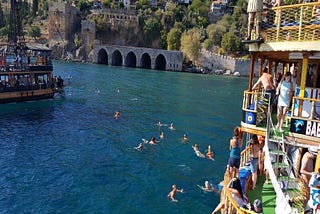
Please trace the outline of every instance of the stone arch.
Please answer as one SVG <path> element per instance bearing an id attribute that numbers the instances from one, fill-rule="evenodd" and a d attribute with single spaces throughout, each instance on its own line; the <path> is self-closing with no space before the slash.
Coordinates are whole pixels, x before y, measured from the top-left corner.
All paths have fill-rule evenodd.
<path id="1" fill-rule="evenodd" d="M 122 62 L 123 60 L 121 52 L 119 50 L 115 50 L 112 55 L 112 58 L 111 65 L 118 66 L 122 66 Z"/>
<path id="2" fill-rule="evenodd" d="M 131 50 L 127 55 L 125 59 L 125 66 L 128 67 L 136 67 L 137 65 L 137 61 L 136 56 Z"/>
<path id="3" fill-rule="evenodd" d="M 98 53 L 98 58 L 97 63 L 100 64 L 104 64 L 108 65 L 108 55 L 106 51 L 107 50 L 101 49 L 100 49 Z"/>
<path id="4" fill-rule="evenodd" d="M 158 70 L 166 70 L 166 60 L 163 54 L 159 54 L 156 58 L 155 63 L 155 69 Z"/>
<path id="5" fill-rule="evenodd" d="M 141 61 L 140 65 L 141 63 L 141 68 L 150 69 L 151 69 L 151 58 L 149 54 L 148 53 L 144 53 L 141 57 Z"/>

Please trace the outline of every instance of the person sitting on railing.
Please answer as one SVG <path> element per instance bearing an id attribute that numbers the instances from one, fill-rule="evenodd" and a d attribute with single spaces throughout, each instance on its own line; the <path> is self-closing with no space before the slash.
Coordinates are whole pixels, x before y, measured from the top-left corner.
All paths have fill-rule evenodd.
<path id="1" fill-rule="evenodd" d="M 247 203 L 247 200 L 242 191 L 241 183 L 239 178 L 238 177 L 234 177 L 236 178 L 231 179 L 228 184 L 226 188 L 231 194 L 232 198 L 234 199 L 238 206 L 239 207 L 246 207 Z M 222 200 L 216 207 L 212 213 L 213 214 L 217 213 L 223 208 L 225 208 L 225 200 Z"/>

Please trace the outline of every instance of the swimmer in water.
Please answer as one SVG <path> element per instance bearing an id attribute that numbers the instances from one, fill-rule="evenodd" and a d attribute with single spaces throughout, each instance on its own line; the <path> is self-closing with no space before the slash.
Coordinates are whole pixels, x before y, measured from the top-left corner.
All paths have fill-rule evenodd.
<path id="1" fill-rule="evenodd" d="M 195 153 L 198 157 L 205 158 L 205 156 L 199 151 L 198 146 L 196 143 L 194 146 L 191 147 L 193 148 Z"/>
<path id="2" fill-rule="evenodd" d="M 209 159 L 214 160 L 214 154 L 211 150 L 211 146 L 209 144 L 208 149 L 206 153 L 206 157 Z"/>
<path id="3" fill-rule="evenodd" d="M 116 111 L 114 116 L 117 120 L 120 116 L 120 112 L 118 111 Z"/>
<path id="4" fill-rule="evenodd" d="M 171 123 L 169 129 L 174 130 L 175 130 L 173 123 Z"/>
<path id="5" fill-rule="evenodd" d="M 208 181 L 205 181 L 205 184 L 204 189 L 208 191 L 211 191 L 212 189 L 212 188 Z"/>
<path id="6" fill-rule="evenodd" d="M 212 192 L 217 192 L 218 194 L 219 190 L 218 189 L 212 186 L 209 182 L 210 181 L 205 181 L 205 185 L 203 186 L 198 185 L 203 191 Z"/>
<path id="7" fill-rule="evenodd" d="M 140 144 L 136 147 L 134 148 L 137 150 L 141 151 L 142 147 L 143 147 L 143 143 L 138 143 Z"/>
<path id="8" fill-rule="evenodd" d="M 177 202 L 178 202 L 178 200 L 174 198 L 176 193 L 179 192 L 183 193 L 183 189 L 179 189 L 181 190 L 177 189 L 177 188 L 175 184 L 172 185 L 172 189 L 171 192 L 166 196 L 170 199 L 172 200 L 170 201 Z"/>
<path id="9" fill-rule="evenodd" d="M 156 141 L 155 137 L 152 137 L 149 143 L 153 145 L 157 144 L 156 143 Z"/>
<path id="10" fill-rule="evenodd" d="M 188 141 L 188 139 L 187 134 L 184 134 L 182 138 L 182 143 L 184 143 Z"/>
<path id="11" fill-rule="evenodd" d="M 164 126 L 163 125 L 160 121 L 156 124 L 160 127 Z"/>
<path id="12" fill-rule="evenodd" d="M 161 132 L 160 135 L 160 139 L 164 139 L 164 132 Z"/>

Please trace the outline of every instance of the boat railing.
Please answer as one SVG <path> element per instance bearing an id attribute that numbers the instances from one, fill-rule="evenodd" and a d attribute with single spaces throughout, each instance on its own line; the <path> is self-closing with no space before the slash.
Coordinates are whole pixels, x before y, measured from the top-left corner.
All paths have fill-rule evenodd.
<path id="1" fill-rule="evenodd" d="M 19 64 L 13 65 L 15 64 L 9 64 L 11 65 L 0 66 L 0 72 L 18 72 L 41 71 L 51 71 L 53 70 L 53 66 L 51 65 L 33 65 Z"/>
<path id="2" fill-rule="evenodd" d="M 320 120 L 320 99 L 311 98 L 307 98 L 293 97 L 292 103 L 293 103 L 292 107 L 291 108 L 291 118 L 303 119 L 312 120 Z"/>
<path id="3" fill-rule="evenodd" d="M 285 42 L 296 41 L 320 41 L 320 1 L 300 4 L 287 5 L 275 7 L 268 8 L 263 11 L 262 16 L 261 30 L 261 34 L 265 42 L 280 42 L 287 41 Z"/>
<path id="4" fill-rule="evenodd" d="M 241 156 L 240 163 L 240 168 L 245 166 L 250 160 L 250 148 L 248 145 L 241 153 L 240 158 Z"/>
<path id="5" fill-rule="evenodd" d="M 242 121 L 247 124 L 254 125 L 258 125 L 262 120 L 266 118 L 266 113 L 269 103 L 269 101 L 268 96 L 264 96 L 267 95 L 262 91 L 251 91 L 245 90 L 247 91 L 244 91 L 242 108 L 243 112 L 243 116 L 244 120 Z"/>

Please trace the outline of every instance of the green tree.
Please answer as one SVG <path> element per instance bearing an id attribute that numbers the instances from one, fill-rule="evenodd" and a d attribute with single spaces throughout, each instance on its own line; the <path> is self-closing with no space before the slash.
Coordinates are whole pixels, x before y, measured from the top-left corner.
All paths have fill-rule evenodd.
<path id="1" fill-rule="evenodd" d="M 87 0 L 79 0 L 77 5 L 81 12 L 82 11 L 86 11 L 90 10 L 91 6 L 91 2 L 90 4 Z"/>
<path id="2" fill-rule="evenodd" d="M 211 49 L 213 45 L 213 44 L 212 40 L 208 39 L 206 39 L 203 43 L 203 48 L 207 50 Z"/>
<path id="3" fill-rule="evenodd" d="M 207 37 L 212 41 L 214 45 L 219 46 L 221 45 L 221 41 L 223 36 L 226 32 L 227 30 L 225 26 L 218 24 L 210 24 L 206 29 Z"/>
<path id="4" fill-rule="evenodd" d="M 5 23 L 6 20 L 1 6 L 0 9 L 0 28 L 4 27 L 6 25 L 6 21 Z"/>
<path id="5" fill-rule="evenodd" d="M 8 27 L 3 27 L 1 28 L 0 29 L 0 36 L 8 36 L 9 32 L 9 31 Z"/>
<path id="6" fill-rule="evenodd" d="M 150 17 L 150 18 L 146 20 L 144 25 L 143 30 L 145 38 L 145 42 L 148 44 L 151 44 L 155 39 L 159 38 L 159 32 L 160 32 L 162 27 L 160 22 L 154 17 Z"/>
<path id="7" fill-rule="evenodd" d="M 103 0 L 102 2 L 104 6 L 104 7 L 108 8 L 112 7 L 111 6 L 112 1 L 110 0 Z"/>
<path id="8" fill-rule="evenodd" d="M 32 9 L 32 16 L 35 17 L 38 11 L 38 8 L 39 4 L 38 0 L 33 0 Z"/>
<path id="9" fill-rule="evenodd" d="M 242 43 L 241 44 L 241 39 L 232 32 L 227 32 L 222 38 L 221 46 L 225 53 L 230 54 L 233 52 L 237 52 L 241 51 Z"/>
<path id="10" fill-rule="evenodd" d="M 35 39 L 41 36 L 41 31 L 40 27 L 36 26 L 32 26 L 30 30 L 28 31 L 28 35 Z"/>
<path id="11" fill-rule="evenodd" d="M 138 3 L 138 4 L 140 7 L 145 9 L 150 7 L 150 0 L 139 0 Z"/>
<path id="12" fill-rule="evenodd" d="M 181 36 L 182 34 L 180 29 L 178 28 L 172 28 L 169 32 L 167 36 L 167 50 L 179 50 L 181 45 Z"/>
<path id="13" fill-rule="evenodd" d="M 168 31 L 173 27 L 175 19 L 174 21 L 174 13 L 171 11 L 166 11 L 165 13 L 164 11 L 161 22 L 163 27 L 166 31 Z"/>
<path id="14" fill-rule="evenodd" d="M 192 61 L 194 65 L 197 65 L 198 64 L 198 60 L 201 54 L 200 52 L 201 48 L 201 34 L 200 29 L 196 28 L 193 28 L 183 33 L 181 37 L 181 50 L 183 53 L 185 58 Z"/>
<path id="15" fill-rule="evenodd" d="M 210 7 L 211 1 L 205 0 L 193 0 L 191 5 L 188 8 L 189 14 L 190 12 L 196 14 L 197 14 L 201 16 L 206 16 L 210 9 Z"/>

